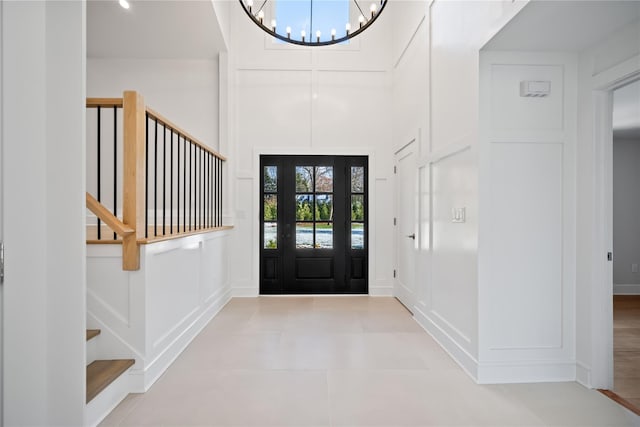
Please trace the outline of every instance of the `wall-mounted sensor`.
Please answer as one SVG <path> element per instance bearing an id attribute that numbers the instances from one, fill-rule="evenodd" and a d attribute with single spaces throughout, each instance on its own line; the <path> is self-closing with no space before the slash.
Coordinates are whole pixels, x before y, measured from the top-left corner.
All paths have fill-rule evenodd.
<path id="1" fill-rule="evenodd" d="M 550 92 L 551 82 L 549 81 L 520 81 L 520 97 L 545 97 L 549 96 Z"/>

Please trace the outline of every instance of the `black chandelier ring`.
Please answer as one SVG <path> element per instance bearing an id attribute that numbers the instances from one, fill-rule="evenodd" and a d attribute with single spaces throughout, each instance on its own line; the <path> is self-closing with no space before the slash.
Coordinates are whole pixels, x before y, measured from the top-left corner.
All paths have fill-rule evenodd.
<path id="1" fill-rule="evenodd" d="M 268 34 L 275 38 L 287 43 L 303 46 L 326 46 L 341 43 L 355 37 L 363 32 L 375 22 L 382 12 L 387 4 L 388 0 L 376 0 L 371 5 L 369 11 L 369 16 L 365 15 L 357 0 L 352 0 L 360 13 L 358 20 L 357 28 L 353 32 L 350 21 L 345 24 L 345 34 L 339 37 L 335 28 L 331 30 L 331 40 L 321 40 L 321 35 L 320 31 L 316 31 L 315 38 L 307 37 L 305 30 L 301 30 L 300 39 L 296 39 L 292 35 L 291 27 L 287 26 L 284 34 L 277 32 L 278 28 L 275 19 L 271 19 L 271 26 L 265 24 L 264 8 L 269 0 L 263 0 L 260 8 L 254 9 L 253 0 L 239 0 L 243 9 L 250 19 L 259 27 Z M 309 0 L 311 6 L 310 18 L 311 32 L 313 24 L 313 0 Z"/>

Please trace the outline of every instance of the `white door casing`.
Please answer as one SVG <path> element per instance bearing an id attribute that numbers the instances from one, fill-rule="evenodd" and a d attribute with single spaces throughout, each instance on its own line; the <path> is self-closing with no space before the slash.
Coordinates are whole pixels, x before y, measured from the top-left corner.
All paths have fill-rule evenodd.
<path id="1" fill-rule="evenodd" d="M 416 171 L 417 143 L 413 140 L 395 153 L 396 189 L 396 225 L 395 229 L 396 237 L 396 271 L 394 283 L 394 294 L 409 310 L 413 312 L 416 300 L 415 277 L 415 265 L 418 234 L 416 224 L 417 219 L 416 210 L 417 206 L 416 201 Z"/>
<path id="2" fill-rule="evenodd" d="M 2 116 L 4 102 L 2 76 L 3 61 L 2 48 L 2 31 L 0 31 L 0 253 L 0 258 L 2 273 L 2 278 L 0 278 L 0 425 L 4 425 L 4 387 L 3 358 L 4 352 L 3 337 L 4 325 L 3 321 L 4 315 L 4 291 L 3 287 L 4 277 L 4 223 L 2 219 L 4 211 L 4 201 L 3 197 L 4 191 L 4 181 L 3 176 L 4 172 L 4 158 L 3 154 L 4 144 L 3 125 L 2 127 L 3 114 Z M 2 10 L 4 3 L 0 1 L 0 24 L 2 21 Z"/>
<path id="3" fill-rule="evenodd" d="M 3 213 L 4 209 L 3 196 L 3 185 L 4 181 L 3 177 L 4 165 L 3 148 L 4 144 L 3 129 L 3 106 L 4 102 L 3 95 L 3 82 L 2 78 L 3 72 L 3 51 L 2 46 L 3 40 L 2 31 L 0 31 L 0 253 L 1 263 L 4 264 L 4 245 L 3 222 Z M 2 270 L 2 277 L 0 280 L 0 426 L 4 424 L 3 407 L 4 398 L 3 393 L 4 386 L 3 375 L 3 355 L 4 351 L 3 342 L 3 330 L 4 326 L 3 322 L 4 312 L 3 303 L 4 305 L 3 291 L 4 271 L 4 265 L 0 266 Z M 0 1 L 0 23 L 2 23 L 2 15 L 3 3 Z"/>
<path id="4" fill-rule="evenodd" d="M 596 140 L 596 190 L 597 208 L 594 234 L 597 239 L 596 251 L 593 255 L 596 273 L 596 282 L 594 282 L 592 311 L 594 328 L 592 344 L 593 358 L 592 386 L 599 388 L 610 389 L 614 388 L 613 323 L 613 258 L 608 259 L 608 253 L 612 253 L 613 249 L 613 127 L 612 119 L 613 109 L 613 91 L 640 78 L 640 69 L 622 78 L 615 76 L 593 92 L 594 106 L 594 133 Z"/>

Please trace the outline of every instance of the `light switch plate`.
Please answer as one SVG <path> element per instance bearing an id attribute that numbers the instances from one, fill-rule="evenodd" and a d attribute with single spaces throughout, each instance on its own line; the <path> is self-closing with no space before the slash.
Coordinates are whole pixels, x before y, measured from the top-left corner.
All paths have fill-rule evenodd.
<path id="1" fill-rule="evenodd" d="M 452 222 L 455 223 L 464 223 L 466 219 L 466 208 L 462 207 L 463 208 L 452 208 Z"/>

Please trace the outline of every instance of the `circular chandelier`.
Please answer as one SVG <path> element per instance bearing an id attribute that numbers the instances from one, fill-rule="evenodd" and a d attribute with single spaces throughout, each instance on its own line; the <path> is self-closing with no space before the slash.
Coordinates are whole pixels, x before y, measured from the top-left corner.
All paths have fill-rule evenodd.
<path id="1" fill-rule="evenodd" d="M 375 0 L 363 9 L 357 0 L 344 0 L 346 4 L 350 5 L 352 1 L 357 13 L 357 22 L 353 27 L 348 16 L 345 22 L 341 22 L 339 26 L 332 25 L 330 33 L 323 36 L 322 32 L 317 28 L 314 34 L 307 34 L 306 29 L 307 24 L 311 33 L 314 29 L 314 0 L 273 0 L 277 2 L 302 2 L 309 5 L 308 11 L 305 16 L 303 28 L 292 28 L 293 23 L 287 23 L 283 26 L 278 26 L 274 12 L 269 23 L 265 15 L 265 7 L 270 0 L 257 0 L 259 6 L 254 6 L 254 0 L 239 0 L 245 12 L 254 23 L 264 31 L 273 37 L 287 43 L 305 46 L 326 46 L 344 42 L 362 33 L 375 21 L 385 8 L 388 0 Z M 316 0 L 318 4 L 324 0 Z M 291 30 L 297 31 L 294 35 Z"/>

